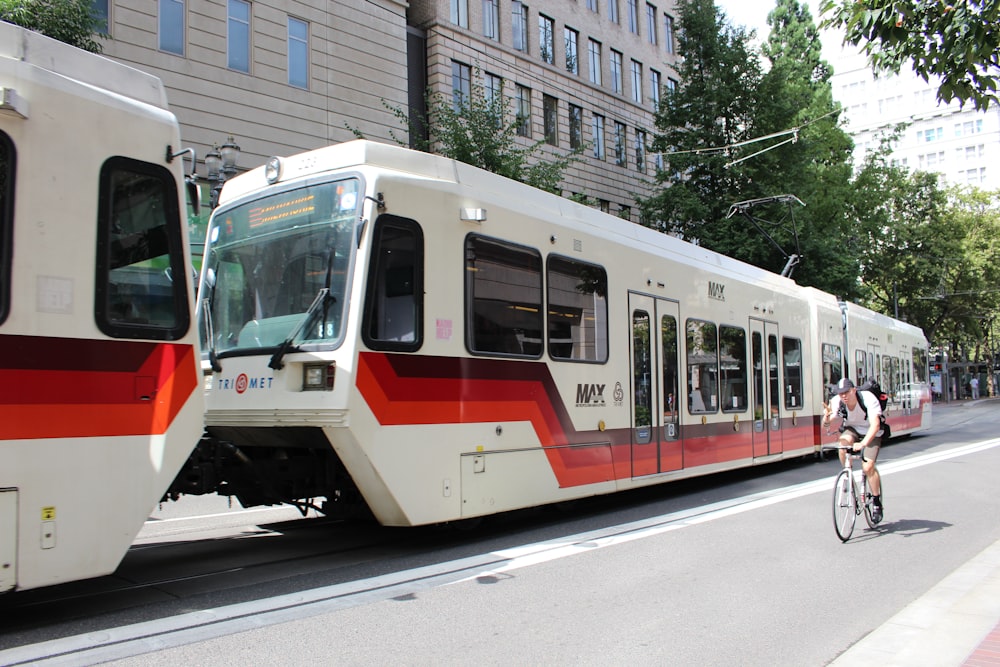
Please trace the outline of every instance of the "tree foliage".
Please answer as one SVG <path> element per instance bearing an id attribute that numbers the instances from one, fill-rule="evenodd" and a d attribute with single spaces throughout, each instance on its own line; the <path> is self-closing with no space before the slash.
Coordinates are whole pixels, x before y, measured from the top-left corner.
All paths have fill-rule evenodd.
<path id="1" fill-rule="evenodd" d="M 21 26 L 90 52 L 99 53 L 103 50 L 97 39 L 104 36 L 96 30 L 100 27 L 99 19 L 94 15 L 92 0 L 0 0 L 0 20 Z"/>
<path id="2" fill-rule="evenodd" d="M 543 154 L 545 140 L 539 140 L 526 146 L 518 141 L 518 129 L 524 120 L 510 113 L 510 100 L 501 94 L 487 95 L 482 84 L 472 84 L 470 96 L 455 94 L 450 96 L 437 92 L 427 93 L 427 115 L 412 115 L 401 107 L 384 104 L 408 130 L 409 140 L 400 137 L 390 131 L 390 135 L 398 144 L 461 161 L 556 194 L 561 193 L 560 184 L 564 172 L 577 158 L 580 151 L 554 156 Z M 363 138 L 361 131 L 349 127 L 356 137 Z M 482 79 L 478 70 L 475 79 Z"/>
<path id="3" fill-rule="evenodd" d="M 680 84 L 665 96 L 657 113 L 654 149 L 664 153 L 665 167 L 656 174 L 661 190 L 641 203 L 646 224 L 736 258 L 780 273 L 791 253 L 803 256 L 795 274 L 796 280 L 849 298 L 857 294 L 857 259 L 841 251 L 848 224 L 844 209 L 851 175 L 851 140 L 837 125 L 837 111 L 829 82 L 830 68 L 821 58 L 818 31 L 807 9 L 796 0 L 780 0 L 768 19 L 772 29 L 763 51 L 769 62 L 766 73 L 759 55 L 749 47 L 750 35 L 742 29 L 731 27 L 711 1 L 683 0 L 678 4 L 679 26 Z M 731 204 L 762 199 L 772 202 L 750 208 L 746 214 L 729 215 Z M 772 200 L 779 195 L 794 195 L 807 206 Z"/>
<path id="4" fill-rule="evenodd" d="M 754 239 L 753 248 L 745 246 L 745 235 L 732 235 L 734 223 L 726 218 L 730 204 L 750 197 L 751 181 L 743 166 L 727 167 L 731 159 L 724 148 L 753 137 L 756 89 L 761 77 L 759 60 L 750 53 L 746 31 L 727 25 L 711 0 L 680 0 L 677 5 L 678 25 L 679 84 L 674 90 L 666 90 L 655 117 L 657 132 L 653 140 L 653 150 L 664 154 L 664 167 L 657 172 L 656 181 L 663 188 L 640 203 L 645 224 L 667 233 L 672 233 L 723 253 L 742 258 L 765 253 L 763 239 Z"/>
<path id="5" fill-rule="evenodd" d="M 986 341 L 986 323 L 996 317 L 1000 304 L 1000 194 L 942 186 L 936 174 L 908 171 L 889 162 L 887 147 L 869 154 L 856 179 L 851 205 L 852 215 L 859 221 L 854 246 L 863 268 L 864 300 L 869 307 L 901 318 L 922 328 L 934 345 L 970 349 Z"/>
<path id="6" fill-rule="evenodd" d="M 821 0 L 821 13 L 825 15 L 824 27 L 841 28 L 845 33 L 845 43 L 862 47 L 874 69 L 898 73 L 904 64 L 909 62 L 915 72 L 926 81 L 932 77 L 940 77 L 937 98 L 946 104 L 955 98 L 962 103 L 971 100 L 977 109 L 986 110 L 990 103 L 997 103 L 998 80 L 1000 76 L 1000 0 L 840 0 Z"/>

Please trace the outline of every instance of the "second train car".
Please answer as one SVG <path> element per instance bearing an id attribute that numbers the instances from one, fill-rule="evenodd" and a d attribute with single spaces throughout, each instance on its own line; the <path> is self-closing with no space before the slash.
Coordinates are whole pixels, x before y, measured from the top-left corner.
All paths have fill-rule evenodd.
<path id="1" fill-rule="evenodd" d="M 304 506 L 322 500 L 322 511 L 342 517 L 370 513 L 383 525 L 406 526 L 447 522 L 638 487 L 815 453 L 826 436 L 818 426 L 827 384 L 842 377 L 874 374 L 897 394 L 904 385 L 927 386 L 927 342 L 920 330 L 752 266 L 453 160 L 373 142 L 355 141 L 269 162 L 227 182 L 210 226 L 199 297 L 207 378 L 206 436 L 171 492 L 234 494 L 244 506 L 288 502 Z M 889 412 L 894 432 L 901 434 L 927 427 L 930 411 L 928 392 L 915 402 L 893 401 Z"/>

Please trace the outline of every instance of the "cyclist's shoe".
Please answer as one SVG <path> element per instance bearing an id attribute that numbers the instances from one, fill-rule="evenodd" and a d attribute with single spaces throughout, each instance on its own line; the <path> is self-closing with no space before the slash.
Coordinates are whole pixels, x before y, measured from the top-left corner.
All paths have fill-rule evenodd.
<path id="1" fill-rule="evenodd" d="M 873 523 L 877 524 L 881 522 L 883 517 L 883 509 L 880 503 L 874 502 L 872 504 L 872 517 Z"/>

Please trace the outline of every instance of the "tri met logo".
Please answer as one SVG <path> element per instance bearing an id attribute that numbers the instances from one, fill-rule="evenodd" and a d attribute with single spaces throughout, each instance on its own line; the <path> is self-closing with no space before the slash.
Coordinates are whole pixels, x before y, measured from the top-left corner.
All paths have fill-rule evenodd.
<path id="1" fill-rule="evenodd" d="M 242 394 L 249 390 L 265 390 L 271 388 L 274 378 L 272 377 L 256 377 L 250 378 L 244 372 L 233 378 L 222 377 L 218 381 L 215 388 L 220 391 L 234 391 L 239 394 Z"/>

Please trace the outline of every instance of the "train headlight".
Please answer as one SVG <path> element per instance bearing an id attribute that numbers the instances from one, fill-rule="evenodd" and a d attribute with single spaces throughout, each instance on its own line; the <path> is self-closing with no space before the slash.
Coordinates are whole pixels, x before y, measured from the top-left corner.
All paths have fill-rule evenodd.
<path id="1" fill-rule="evenodd" d="M 334 384 L 335 370 L 336 364 L 323 362 L 321 363 L 312 363 L 303 365 L 303 391 L 332 391 Z"/>
<path id="2" fill-rule="evenodd" d="M 273 184 L 280 180 L 283 170 L 283 165 L 281 159 L 278 157 L 270 157 L 265 164 L 265 178 L 268 184 Z"/>

